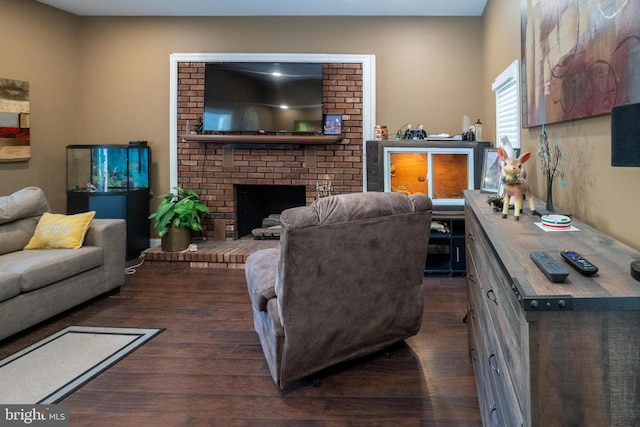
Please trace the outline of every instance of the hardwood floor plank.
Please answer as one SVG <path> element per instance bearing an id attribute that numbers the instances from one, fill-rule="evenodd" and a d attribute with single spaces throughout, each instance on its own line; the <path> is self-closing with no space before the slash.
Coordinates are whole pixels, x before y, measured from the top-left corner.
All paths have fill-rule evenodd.
<path id="1" fill-rule="evenodd" d="M 416 336 L 378 353 L 330 368 L 318 375 L 323 384 L 313 388 L 311 378 L 302 379 L 285 391 L 279 391 L 270 376 L 253 323 L 251 308 L 243 270 L 199 269 L 171 266 L 144 266 L 129 277 L 119 293 L 92 301 L 10 339 L 0 343 L 0 357 L 5 357 L 69 325 L 152 327 L 166 328 L 163 332 L 65 399 L 70 408 L 72 426 L 220 426 L 229 427 L 310 426 L 355 427 L 398 426 L 475 427 L 481 425 L 473 372 L 467 353 L 467 326 L 461 322 L 466 310 L 465 277 L 425 277 L 425 309 L 421 330 Z"/>

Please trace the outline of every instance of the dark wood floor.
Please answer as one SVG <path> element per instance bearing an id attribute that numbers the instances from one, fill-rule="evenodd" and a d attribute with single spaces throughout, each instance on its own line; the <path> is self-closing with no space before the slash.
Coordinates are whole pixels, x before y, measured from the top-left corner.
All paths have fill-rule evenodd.
<path id="1" fill-rule="evenodd" d="M 135 275 L 130 275 L 119 293 L 94 301 L 0 344 L 0 359 L 69 325 L 163 327 L 165 331 L 62 401 L 70 406 L 71 426 L 354 426 L 432 426 L 461 427 L 481 425 L 472 367 L 468 360 L 466 326 L 461 322 L 465 312 L 465 278 L 425 278 L 426 292 L 425 316 L 419 334 L 388 350 L 329 370 L 321 375 L 321 387 L 313 387 L 309 379 L 301 381 L 285 393 L 279 392 L 269 374 L 253 324 L 243 270 L 224 270 L 142 266 Z"/>

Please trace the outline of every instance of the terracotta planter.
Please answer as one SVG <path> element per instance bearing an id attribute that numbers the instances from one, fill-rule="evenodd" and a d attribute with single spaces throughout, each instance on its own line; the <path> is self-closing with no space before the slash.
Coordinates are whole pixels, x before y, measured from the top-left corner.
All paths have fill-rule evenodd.
<path id="1" fill-rule="evenodd" d="M 162 236 L 161 245 L 162 250 L 166 252 L 177 252 L 182 251 L 188 248 L 191 243 L 191 228 L 179 228 L 169 227 L 167 233 Z"/>

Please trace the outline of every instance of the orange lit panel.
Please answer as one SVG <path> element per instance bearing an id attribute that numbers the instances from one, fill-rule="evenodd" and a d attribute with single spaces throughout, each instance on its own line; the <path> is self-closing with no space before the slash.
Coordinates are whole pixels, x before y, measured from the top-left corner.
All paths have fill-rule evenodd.
<path id="1" fill-rule="evenodd" d="M 390 181 L 391 191 L 396 192 L 400 192 L 408 195 L 418 193 L 428 194 L 428 181 L 427 177 L 428 171 L 428 153 L 421 153 L 410 152 L 408 153 L 390 153 Z"/>
<path id="2" fill-rule="evenodd" d="M 457 154 L 450 153 L 446 154 L 433 154 L 432 159 L 433 199 L 463 199 L 463 190 L 469 188 L 468 154 Z"/>

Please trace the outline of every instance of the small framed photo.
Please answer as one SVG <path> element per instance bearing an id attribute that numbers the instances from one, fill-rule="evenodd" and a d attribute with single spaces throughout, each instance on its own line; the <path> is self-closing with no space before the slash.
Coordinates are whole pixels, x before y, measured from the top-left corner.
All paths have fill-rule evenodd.
<path id="1" fill-rule="evenodd" d="M 492 193 L 499 193 L 501 182 L 502 170 L 498 154 L 498 148 L 486 148 L 484 151 L 484 156 L 482 166 L 481 192 Z"/>
<path id="2" fill-rule="evenodd" d="M 323 135 L 338 135 L 342 134 L 342 115 L 338 114 L 323 114 Z"/>

